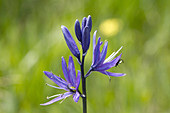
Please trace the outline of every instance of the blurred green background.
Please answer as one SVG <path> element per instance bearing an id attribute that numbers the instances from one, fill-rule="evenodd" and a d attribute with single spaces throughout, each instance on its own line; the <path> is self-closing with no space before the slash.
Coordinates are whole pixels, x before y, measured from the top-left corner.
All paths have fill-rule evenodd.
<path id="1" fill-rule="evenodd" d="M 76 19 L 82 20 L 83 16 L 92 15 L 93 26 L 91 36 L 94 31 L 98 30 L 97 36 L 102 36 L 102 41 L 109 40 L 107 57 L 122 46 L 123 46 L 122 52 L 123 54 L 122 59 L 125 61 L 119 66 L 109 70 L 113 72 L 120 72 L 128 74 L 124 77 L 112 77 L 110 82 L 108 77 L 97 72 L 93 72 L 87 80 L 88 113 L 170 113 L 170 27 L 170 0 L 83 0 L 27 0 L 0 0 L 0 113 L 82 113 L 82 99 L 76 104 L 71 97 L 67 98 L 62 104 L 58 102 L 48 106 L 40 106 L 39 104 L 49 101 L 45 97 L 56 94 L 65 92 L 64 91 L 54 89 L 45 85 L 47 83 L 54 85 L 56 85 L 43 74 L 43 71 L 51 71 L 57 75 L 61 75 L 63 77 L 61 66 L 61 56 L 64 56 L 67 61 L 70 54 L 72 55 L 67 46 L 63 37 L 61 29 L 61 25 L 65 25 L 70 31 L 77 43 L 78 44 L 74 31 L 74 23 Z M 92 57 L 92 45 L 86 56 L 85 71 L 86 73 L 91 65 Z M 76 69 L 80 70 L 75 58 Z"/>

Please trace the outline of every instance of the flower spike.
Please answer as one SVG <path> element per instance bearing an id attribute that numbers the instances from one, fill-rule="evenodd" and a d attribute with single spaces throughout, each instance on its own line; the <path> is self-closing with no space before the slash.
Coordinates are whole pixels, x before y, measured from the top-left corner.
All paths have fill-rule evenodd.
<path id="1" fill-rule="evenodd" d="M 85 56 L 89 48 L 90 44 L 90 34 L 92 30 L 92 19 L 90 15 L 88 17 L 84 17 L 82 20 L 81 26 L 78 18 L 75 22 L 74 28 L 76 37 L 81 45 L 82 49 L 81 58 L 80 60 L 80 52 L 76 44 L 76 43 L 68 29 L 64 26 L 62 24 L 61 28 L 67 45 L 71 52 L 78 60 L 81 70 L 76 72 L 74 62 L 72 56 L 69 56 L 68 64 L 66 61 L 63 56 L 61 59 L 62 59 L 62 68 L 63 74 L 65 79 L 62 79 L 61 77 L 54 74 L 52 72 L 44 71 L 44 74 L 58 86 L 49 85 L 51 84 L 46 83 L 46 85 L 56 89 L 65 90 L 65 93 L 52 95 L 53 96 L 47 96 L 47 99 L 51 99 L 51 100 L 45 103 L 39 105 L 43 105 L 43 106 L 52 104 L 53 103 L 61 100 L 60 104 L 61 103 L 68 97 L 72 96 L 73 100 L 78 103 L 80 97 L 82 97 L 83 105 L 83 113 L 87 113 L 87 102 L 86 83 L 86 79 L 90 74 L 93 71 L 97 71 L 108 76 L 108 77 L 112 76 L 117 77 L 124 76 L 127 74 L 121 73 L 112 73 L 107 70 L 113 67 L 116 67 L 124 61 L 121 59 L 122 53 L 118 54 L 121 50 L 124 47 L 122 47 L 115 52 L 113 52 L 107 59 L 106 57 L 108 46 L 108 41 L 102 42 L 100 36 L 97 40 L 96 37 L 97 30 L 94 32 L 93 37 L 93 52 L 92 63 L 89 70 L 86 74 L 84 72 Z M 80 79 L 82 79 L 81 86 L 82 84 L 82 92 L 79 91 Z M 101 51 L 100 52 L 100 47 L 101 47 L 103 43 L 103 46 Z"/>

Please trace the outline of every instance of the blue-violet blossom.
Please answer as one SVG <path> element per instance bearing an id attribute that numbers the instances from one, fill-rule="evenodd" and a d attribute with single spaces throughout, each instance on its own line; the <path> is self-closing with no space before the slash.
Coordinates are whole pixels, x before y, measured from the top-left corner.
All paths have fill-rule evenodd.
<path id="1" fill-rule="evenodd" d="M 90 41 L 90 34 L 92 27 L 92 20 L 90 14 L 87 18 L 85 17 L 83 18 L 82 23 L 82 29 L 80 26 L 80 22 L 77 20 L 76 19 L 75 26 L 75 33 L 78 40 L 82 46 L 83 51 L 83 55 L 85 55 L 86 54 L 88 49 L 89 49 Z"/>
<path id="2" fill-rule="evenodd" d="M 39 104 L 42 105 L 48 105 L 60 100 L 64 99 L 72 95 L 73 95 L 73 98 L 75 102 L 78 102 L 80 95 L 79 91 L 78 90 L 79 85 L 80 81 L 81 73 L 82 72 L 78 71 L 77 76 L 76 78 L 76 75 L 73 59 L 70 55 L 69 57 L 69 59 L 68 68 L 65 60 L 62 56 L 62 68 L 64 76 L 66 80 L 66 81 L 60 77 L 53 74 L 53 73 L 46 71 L 44 71 L 44 74 L 59 86 L 59 87 L 54 86 L 47 84 L 48 85 L 54 88 L 66 90 L 64 91 L 68 91 L 67 92 L 63 94 L 59 94 L 51 96 L 52 97 L 47 97 L 47 99 L 55 97 L 57 97 L 48 102 L 43 104 Z"/>
<path id="3" fill-rule="evenodd" d="M 100 51 L 100 47 L 102 44 L 101 39 L 99 36 L 98 41 L 96 45 L 96 32 L 98 31 L 95 31 L 93 37 L 93 59 L 91 67 L 89 71 L 89 72 L 93 71 L 97 71 L 109 76 L 113 76 L 117 77 L 127 75 L 123 73 L 114 73 L 106 71 L 107 70 L 115 66 L 116 66 L 116 65 L 119 61 L 121 57 L 122 53 L 118 56 L 115 59 L 115 57 L 122 48 L 122 46 L 117 52 L 113 52 L 107 59 L 105 59 L 107 51 L 108 44 L 107 40 L 105 43 L 101 52 Z M 85 76 L 87 77 L 90 73 L 89 73 Z"/>
<path id="4" fill-rule="evenodd" d="M 66 42 L 68 47 L 74 56 L 77 57 L 78 61 L 80 61 L 80 53 L 78 48 L 72 36 L 69 31 L 66 27 L 62 25 L 61 28 Z"/>

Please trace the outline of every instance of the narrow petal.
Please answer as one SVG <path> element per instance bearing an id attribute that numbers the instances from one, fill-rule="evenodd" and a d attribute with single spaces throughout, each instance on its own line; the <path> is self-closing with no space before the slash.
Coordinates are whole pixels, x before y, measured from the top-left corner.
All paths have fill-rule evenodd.
<path id="1" fill-rule="evenodd" d="M 121 73 L 114 73 L 106 71 L 98 71 L 106 75 L 111 76 L 120 77 L 121 76 L 125 76 L 127 74 Z"/>
<path id="2" fill-rule="evenodd" d="M 94 50 L 96 46 L 96 36 L 97 30 L 96 30 L 93 35 L 93 52 L 94 54 Z M 92 65 L 94 64 L 94 56 L 93 54 Z"/>
<path id="3" fill-rule="evenodd" d="M 86 22 L 87 20 L 85 16 L 82 21 L 82 32 L 83 30 L 86 25 Z"/>
<path id="4" fill-rule="evenodd" d="M 76 81 L 76 91 L 78 88 L 80 83 L 81 73 L 78 69 L 78 71 Z"/>
<path id="5" fill-rule="evenodd" d="M 63 56 L 62 58 L 62 68 L 64 76 L 67 82 L 70 83 L 69 73 L 68 73 L 66 61 L 65 60 Z"/>
<path id="6" fill-rule="evenodd" d="M 78 20 L 76 20 L 75 25 L 75 33 L 77 37 L 77 38 L 81 44 L 82 41 L 82 32 L 80 26 L 80 24 Z"/>
<path id="7" fill-rule="evenodd" d="M 65 26 L 61 26 L 64 37 L 68 47 L 72 53 L 73 55 L 79 59 L 80 59 L 80 53 L 78 48 L 74 40 L 69 31 Z"/>
<path id="8" fill-rule="evenodd" d="M 73 96 L 74 101 L 77 102 L 78 102 L 80 95 L 77 91 Z"/>
<path id="9" fill-rule="evenodd" d="M 85 27 L 83 31 L 82 38 L 82 42 L 83 54 L 87 54 L 86 53 L 89 48 L 90 42 L 90 34 L 89 27 Z"/>
<path id="10" fill-rule="evenodd" d="M 95 65 L 99 65 L 103 63 L 105 59 L 107 51 L 108 43 L 107 41 L 103 47 L 101 54 L 100 59 L 98 63 Z"/>
<path id="11" fill-rule="evenodd" d="M 55 83 L 59 86 L 65 88 L 67 87 L 67 85 L 66 81 L 65 81 L 61 78 L 57 76 L 50 72 L 46 71 L 44 71 L 44 74 L 49 78 Z"/>
<path id="12" fill-rule="evenodd" d="M 116 64 L 120 59 L 122 54 L 120 54 L 120 55 L 111 61 L 109 62 L 107 62 L 96 67 L 94 70 L 98 71 L 102 71 L 107 70 L 115 66 Z"/>
<path id="13" fill-rule="evenodd" d="M 93 54 L 94 58 L 94 62 L 92 66 L 95 66 L 100 58 L 100 40 L 101 38 L 99 36 L 98 41 L 98 42 L 96 46 L 95 47 Z"/>
<path id="14" fill-rule="evenodd" d="M 101 41 L 100 44 L 100 46 L 104 43 Z"/>
<path id="15" fill-rule="evenodd" d="M 93 53 L 96 45 L 96 36 L 97 30 L 96 30 L 93 35 Z"/>
<path id="16" fill-rule="evenodd" d="M 75 68 L 74 64 L 73 59 L 70 55 L 69 57 L 68 70 L 69 74 L 70 82 L 72 86 L 76 87 L 76 75 Z"/>
<path id="17" fill-rule="evenodd" d="M 48 102 L 43 104 L 39 104 L 41 105 L 45 105 L 43 106 L 51 104 L 60 100 L 68 97 L 74 93 L 70 92 L 67 92 L 65 93 L 64 94 L 60 96 L 55 98 Z"/>
<path id="18" fill-rule="evenodd" d="M 90 33 L 91 32 L 92 26 L 92 20 L 90 14 L 87 19 L 86 26 L 90 27 L 89 28 Z"/>

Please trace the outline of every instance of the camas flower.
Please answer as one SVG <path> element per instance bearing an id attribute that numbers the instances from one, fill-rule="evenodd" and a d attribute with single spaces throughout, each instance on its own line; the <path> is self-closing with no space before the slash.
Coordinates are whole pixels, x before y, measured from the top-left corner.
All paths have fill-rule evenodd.
<path id="1" fill-rule="evenodd" d="M 80 22 L 77 20 L 76 19 L 75 26 L 75 32 L 76 36 L 82 46 L 84 56 L 89 48 L 90 42 L 90 34 L 92 26 L 92 20 L 90 14 L 87 19 L 85 16 L 82 21 L 82 29 L 80 26 Z"/>
<path id="2" fill-rule="evenodd" d="M 62 25 L 61 28 L 66 42 L 68 47 L 72 53 L 78 60 L 79 62 L 80 60 L 80 53 L 78 48 L 72 36 L 69 31 L 66 27 Z"/>
<path id="3" fill-rule="evenodd" d="M 91 67 L 89 71 L 86 76 L 87 77 L 91 71 L 97 71 L 109 76 L 113 76 L 117 77 L 127 75 L 123 73 L 114 73 L 106 71 L 107 70 L 117 65 L 120 60 L 122 54 L 121 54 L 117 57 L 115 59 L 115 57 L 122 48 L 122 46 L 117 52 L 113 52 L 107 59 L 105 59 L 107 51 L 108 44 L 107 40 L 105 43 L 103 47 L 102 52 L 100 52 L 100 47 L 102 44 L 101 39 L 99 36 L 98 41 L 96 45 L 96 32 L 98 31 L 95 31 L 93 37 L 93 59 Z"/>
<path id="4" fill-rule="evenodd" d="M 44 71 L 44 74 L 50 79 L 58 85 L 59 87 L 54 86 L 47 84 L 48 85 L 54 88 L 66 90 L 64 91 L 68 91 L 67 92 L 63 94 L 59 94 L 51 96 L 52 97 L 47 97 L 47 99 L 55 97 L 57 97 L 48 102 L 43 104 L 39 104 L 42 105 L 48 105 L 58 101 L 66 98 L 72 95 L 73 95 L 73 98 L 75 102 L 78 102 L 80 95 L 79 91 L 78 90 L 79 85 L 80 81 L 80 77 L 81 75 L 80 71 L 78 71 L 77 76 L 76 78 L 76 74 L 73 60 L 71 56 L 69 58 L 68 68 L 65 60 L 62 56 L 62 68 L 64 76 L 66 80 L 66 81 L 60 77 L 53 74 L 53 73 L 46 71 Z"/>

